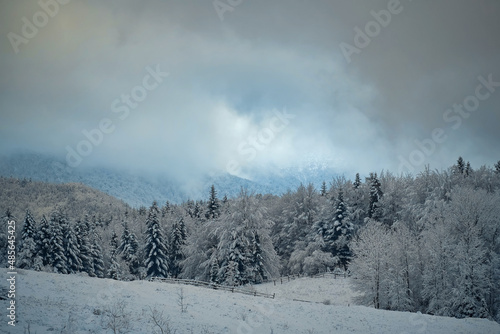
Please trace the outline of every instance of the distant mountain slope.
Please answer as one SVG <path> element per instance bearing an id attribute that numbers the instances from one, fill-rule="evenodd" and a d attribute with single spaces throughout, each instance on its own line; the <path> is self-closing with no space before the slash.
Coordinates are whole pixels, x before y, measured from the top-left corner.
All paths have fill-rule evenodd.
<path id="1" fill-rule="evenodd" d="M 233 197 L 239 193 L 241 187 L 245 188 L 252 192 L 259 193 L 281 194 L 290 189 L 294 189 L 301 183 L 313 183 L 318 189 L 322 181 L 330 182 L 335 173 L 324 167 L 313 166 L 302 168 L 279 169 L 254 172 L 250 180 L 225 173 L 216 173 L 212 175 L 207 175 L 200 180 L 192 180 L 190 185 L 170 178 L 165 175 L 150 176 L 145 174 L 139 175 L 127 171 L 108 168 L 84 167 L 74 168 L 64 167 L 63 161 L 48 155 L 33 153 L 22 153 L 5 156 L 0 159 L 0 176 L 9 177 L 23 178 L 54 183 L 64 183 L 75 182 L 84 184 L 120 199 L 135 207 L 148 206 L 155 200 L 161 203 L 168 201 L 175 203 L 180 203 L 189 199 L 195 200 L 208 198 L 209 187 L 214 184 L 220 197 L 226 196 Z"/>
<path id="2" fill-rule="evenodd" d="M 92 216 L 100 217 L 105 220 L 112 217 L 118 218 L 131 209 L 128 204 L 107 194 L 84 185 L 75 183 L 65 184 L 57 184 L 35 181 L 22 180 L 0 177 L 0 213 L 2 217 L 8 208 L 18 221 L 24 219 L 27 208 L 32 212 L 33 216 L 38 219 L 44 215 L 49 216 L 52 212 L 56 208 L 74 218 L 83 218 L 85 214 Z"/>

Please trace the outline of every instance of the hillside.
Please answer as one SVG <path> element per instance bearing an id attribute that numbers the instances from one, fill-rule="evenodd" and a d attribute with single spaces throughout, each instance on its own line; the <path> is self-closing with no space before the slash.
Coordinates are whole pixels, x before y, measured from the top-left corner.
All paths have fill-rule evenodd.
<path id="1" fill-rule="evenodd" d="M 275 169 L 271 172 L 263 173 L 254 172 L 251 176 L 251 180 L 220 172 L 208 174 L 200 178 L 194 177 L 187 181 L 175 180 L 168 176 L 168 170 L 161 174 L 155 175 L 139 172 L 134 172 L 123 169 L 104 167 L 92 167 L 64 168 L 64 161 L 53 156 L 35 153 L 18 153 L 0 157 L 0 176 L 8 177 L 23 178 L 54 183 L 81 183 L 99 190 L 124 201 L 134 207 L 149 206 L 155 199 L 160 203 L 170 202 L 179 204 L 189 199 L 198 200 L 207 198 L 209 187 L 214 183 L 220 196 L 236 197 L 242 187 L 256 193 L 282 194 L 290 189 L 294 189 L 302 183 L 306 184 L 312 182 L 318 189 L 322 181 L 330 182 L 335 174 L 325 166 L 320 166 L 316 163 L 312 163 L 307 167 L 290 168 L 286 170 Z"/>
<path id="2" fill-rule="evenodd" d="M 17 220 L 21 220 L 25 218 L 26 209 L 29 209 L 35 217 L 49 216 L 52 211 L 57 208 L 63 212 L 74 218 L 81 218 L 86 214 L 95 216 L 107 220 L 112 217 L 118 218 L 131 207 L 128 204 L 109 195 L 100 191 L 78 183 L 59 184 L 0 177 L 0 211 L 2 216 L 8 208 Z"/>
<path id="3" fill-rule="evenodd" d="M 155 313 L 157 321 L 165 320 L 163 328 L 168 324 L 172 333 L 182 334 L 199 333 L 271 333 L 275 334 L 288 333 L 443 333 L 463 334 L 470 333 L 500 334 L 500 324 L 482 319 L 459 319 L 408 313 L 377 310 L 361 306 L 338 306 L 333 299 L 331 306 L 320 303 L 309 303 L 291 300 L 298 284 L 310 287 L 310 299 L 321 298 L 321 287 L 327 285 L 334 296 L 337 284 L 339 296 L 344 302 L 350 300 L 344 279 L 332 280 L 327 283 L 326 279 L 303 279 L 294 283 L 282 284 L 274 300 L 203 288 L 142 281 L 124 282 L 71 275 L 61 275 L 19 270 L 16 279 L 16 310 L 17 322 L 15 327 L 9 326 L 5 318 L 0 326 L 1 332 L 14 333 L 112 333 L 112 324 L 123 333 L 152 333 L 159 328 L 154 326 L 151 315 Z M 187 312 L 182 312 L 178 302 L 182 291 Z M 5 312 L 9 300 L 0 300 L 0 308 Z M 7 277 L 7 269 L 0 269 L 0 276 Z"/>

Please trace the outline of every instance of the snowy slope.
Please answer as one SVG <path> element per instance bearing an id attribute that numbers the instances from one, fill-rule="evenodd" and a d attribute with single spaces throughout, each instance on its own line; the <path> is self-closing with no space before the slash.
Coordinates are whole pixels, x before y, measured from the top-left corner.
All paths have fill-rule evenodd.
<path id="1" fill-rule="evenodd" d="M 16 299 L 18 323 L 14 328 L 7 324 L 6 310 L 8 301 L 0 299 L 0 308 L 4 314 L 0 326 L 0 333 L 25 333 L 29 322 L 31 333 L 112 333 L 111 329 L 104 329 L 108 313 L 121 302 L 125 307 L 126 318 L 117 316 L 118 323 L 130 319 L 129 333 L 155 333 L 150 317 L 150 308 L 163 312 L 163 316 L 169 317 L 171 329 L 175 329 L 177 334 L 188 333 L 387 333 L 500 333 L 500 325 L 491 321 L 478 319 L 458 319 L 397 312 L 382 311 L 360 306 L 331 305 L 293 301 L 295 290 L 297 299 L 320 300 L 330 298 L 334 305 L 336 300 L 341 304 L 350 303 L 348 280 L 302 279 L 275 287 L 271 282 L 257 288 L 277 292 L 276 300 L 189 286 L 182 286 L 188 311 L 182 313 L 178 303 L 181 286 L 143 281 L 122 282 L 71 275 L 61 275 L 19 270 L 16 280 Z M 8 270 L 0 268 L 0 276 L 6 278 Z"/>

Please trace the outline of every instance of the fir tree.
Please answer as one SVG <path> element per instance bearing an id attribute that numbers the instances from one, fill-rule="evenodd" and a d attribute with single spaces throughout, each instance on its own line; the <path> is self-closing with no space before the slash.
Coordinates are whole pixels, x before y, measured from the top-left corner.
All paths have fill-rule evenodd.
<path id="1" fill-rule="evenodd" d="M 173 224 L 171 233 L 170 244 L 170 272 L 173 277 L 178 277 L 181 271 L 181 267 L 180 264 L 184 257 L 182 251 L 182 249 L 185 244 L 186 238 L 187 239 L 185 225 L 182 217 L 178 222 Z"/>
<path id="2" fill-rule="evenodd" d="M 464 172 L 466 177 L 470 176 L 472 173 L 473 172 L 469 161 L 468 163 L 467 161 L 466 165 L 465 170 Z"/>
<path id="3" fill-rule="evenodd" d="M 49 225 L 49 246 L 50 248 L 49 263 L 53 268 L 54 272 L 65 274 L 68 273 L 66 268 L 67 260 L 64 249 L 63 232 L 62 228 L 67 222 L 65 217 L 61 213 L 55 212 L 52 216 Z"/>
<path id="4" fill-rule="evenodd" d="M 146 273 L 149 278 L 155 276 L 160 277 L 167 277 L 169 269 L 168 264 L 167 250 L 158 219 L 159 210 L 156 201 L 150 208 L 146 224 L 147 228 L 146 235 L 145 258 Z"/>
<path id="5" fill-rule="evenodd" d="M 80 256 L 80 252 L 78 243 L 78 239 L 73 228 L 70 224 L 63 224 L 64 246 L 64 250 L 67 261 L 66 264 L 66 270 L 71 274 L 82 270 L 82 261 Z"/>
<path id="6" fill-rule="evenodd" d="M 95 226 L 91 230 L 92 239 L 91 243 L 90 252 L 94 270 L 96 276 L 100 278 L 105 278 L 105 268 L 103 251 L 100 242 L 101 242 L 99 234 L 97 232 Z"/>
<path id="7" fill-rule="evenodd" d="M 81 262 L 82 260 L 81 271 L 86 273 L 91 277 L 95 277 L 96 275 L 94 268 L 94 262 L 92 256 L 92 245 L 90 239 L 90 224 L 87 215 L 82 223 L 82 221 L 78 222 L 75 227 L 75 231 Z"/>
<path id="8" fill-rule="evenodd" d="M 381 213 L 379 207 L 380 203 L 379 202 L 383 194 L 381 190 L 381 185 L 376 173 L 370 173 L 370 199 L 369 206 L 368 217 L 377 220 L 381 219 Z"/>
<path id="9" fill-rule="evenodd" d="M 220 283 L 219 282 L 219 273 L 220 269 L 219 265 L 219 261 L 217 257 L 218 256 L 213 256 L 210 266 L 210 282 L 216 284 Z"/>
<path id="10" fill-rule="evenodd" d="M 50 256 L 51 252 L 50 245 L 50 237 L 49 224 L 45 216 L 43 216 L 40 223 L 39 237 L 37 241 L 37 252 L 42 260 L 42 266 L 49 265 L 50 261 Z"/>
<path id="11" fill-rule="evenodd" d="M 251 260 L 252 282 L 255 283 L 261 283 L 267 279 L 264 270 L 264 262 L 262 248 L 259 235 L 254 232 L 252 242 L 252 254 Z"/>
<path id="12" fill-rule="evenodd" d="M 455 173 L 458 174 L 463 175 L 465 171 L 465 163 L 462 157 L 460 156 L 457 160 L 457 165 L 455 167 Z"/>
<path id="13" fill-rule="evenodd" d="M 29 210 L 27 210 L 21 235 L 21 241 L 19 249 L 19 257 L 18 255 L 19 262 L 18 266 L 19 268 L 40 270 L 40 259 L 37 260 L 37 244 L 35 240 L 38 238 L 36 228 L 36 223 L 34 219 L 33 219 Z M 37 263 L 36 269 L 35 267 L 35 263 Z"/>
<path id="14" fill-rule="evenodd" d="M 494 165 L 495 167 L 495 173 L 500 174 L 500 160 Z"/>
<path id="15" fill-rule="evenodd" d="M 122 259 L 127 263 L 129 268 L 129 272 L 133 275 L 138 275 L 139 267 L 140 266 L 139 259 L 139 245 L 135 234 L 129 230 L 127 222 L 124 222 L 124 229 L 121 237 L 121 241 L 120 245 L 118 249 L 119 253 L 122 254 Z"/>
<path id="16" fill-rule="evenodd" d="M 353 184 L 353 188 L 356 189 L 358 189 L 361 185 L 361 181 L 359 173 L 356 173 L 355 180 Z"/>
<path id="17" fill-rule="evenodd" d="M 113 231 L 113 232 L 110 243 L 110 263 L 109 268 L 107 272 L 107 277 L 112 279 L 119 280 L 121 277 L 120 273 L 120 266 L 117 260 L 117 258 L 119 250 L 119 242 L 118 237 L 115 231 Z"/>
<path id="18" fill-rule="evenodd" d="M 327 194 L 327 188 L 326 183 L 327 182 L 323 181 L 321 186 L 320 195 L 322 196 L 326 196 Z"/>
<path id="19" fill-rule="evenodd" d="M 349 218 L 349 215 L 347 207 L 344 201 L 342 188 L 340 190 L 337 199 L 334 220 L 333 224 L 334 230 L 333 238 L 336 250 L 335 252 L 339 259 L 341 265 L 346 269 L 351 257 L 351 253 L 349 248 L 349 244 L 353 228 Z"/>
<path id="20" fill-rule="evenodd" d="M 210 191 L 210 196 L 207 207 L 207 211 L 205 215 L 206 218 L 210 220 L 218 218 L 220 215 L 220 205 L 219 201 L 217 197 L 217 193 L 214 185 L 212 185 Z"/>

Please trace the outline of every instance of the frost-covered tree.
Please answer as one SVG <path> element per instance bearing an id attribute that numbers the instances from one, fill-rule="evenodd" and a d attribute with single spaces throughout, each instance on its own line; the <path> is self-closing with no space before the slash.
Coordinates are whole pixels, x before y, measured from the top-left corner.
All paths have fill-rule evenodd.
<path id="1" fill-rule="evenodd" d="M 78 243 L 78 239 L 76 235 L 73 227 L 69 224 L 63 224 L 64 247 L 64 251 L 66 259 L 66 269 L 69 274 L 72 274 L 81 271 L 82 267 L 82 262 L 80 254 L 80 251 Z"/>
<path id="2" fill-rule="evenodd" d="M 121 255 L 123 260 L 128 264 L 129 272 L 133 275 L 138 275 L 139 273 L 140 262 L 139 259 L 139 244 L 136 237 L 135 233 L 131 232 L 126 221 L 123 224 L 123 232 L 121 238 L 120 244 L 118 250 Z"/>
<path id="3" fill-rule="evenodd" d="M 115 231 L 113 231 L 110 242 L 110 248 L 109 267 L 107 271 L 107 277 L 112 279 L 119 280 L 121 277 L 120 269 L 120 265 L 118 261 L 119 246 L 119 242 L 118 237 Z"/>
<path id="4" fill-rule="evenodd" d="M 182 216 L 179 221 L 173 223 L 170 239 L 170 249 L 169 253 L 170 257 L 170 265 L 169 267 L 171 275 L 176 278 L 181 272 L 181 262 L 184 257 L 182 250 L 185 244 L 187 236 L 185 224 Z"/>
<path id="5" fill-rule="evenodd" d="M 464 160 L 461 156 L 457 159 L 457 163 L 454 167 L 454 172 L 457 174 L 463 175 L 465 171 L 465 164 Z"/>
<path id="6" fill-rule="evenodd" d="M 46 266 L 50 264 L 50 256 L 51 252 L 50 243 L 50 234 L 49 225 L 48 221 L 44 215 L 40 221 L 40 225 L 37 243 L 37 251 L 38 255 L 42 260 L 42 266 Z"/>
<path id="7" fill-rule="evenodd" d="M 368 213 L 368 217 L 375 220 L 379 220 L 382 215 L 379 202 L 382 197 L 383 193 L 381 189 L 381 185 L 376 173 L 371 173 L 369 179 L 370 187 L 370 191 L 369 200 L 370 198 Z"/>
<path id="8" fill-rule="evenodd" d="M 266 209 L 258 201 L 255 196 L 249 195 L 243 188 L 239 195 L 232 204 L 229 215 L 223 217 L 212 233 L 218 239 L 215 255 L 220 262 L 220 267 L 218 281 L 229 285 L 239 285 L 252 282 L 256 279 L 260 280 L 266 277 L 274 277 L 278 274 L 279 260 L 274 249 L 270 236 L 271 222 L 265 217 Z"/>
<path id="9" fill-rule="evenodd" d="M 205 215 L 206 218 L 210 220 L 218 218 L 220 215 L 220 203 L 217 197 L 217 193 L 213 184 L 210 189 L 210 196 L 207 205 L 207 211 Z"/>
<path id="10" fill-rule="evenodd" d="M 148 217 L 146 221 L 147 230 L 146 233 L 145 258 L 146 275 L 149 277 L 168 277 L 169 268 L 168 267 L 168 261 L 167 246 L 158 220 L 159 210 L 156 202 L 153 203 L 149 210 Z"/>
<path id="11" fill-rule="evenodd" d="M 94 262 L 92 256 L 92 245 L 90 231 L 91 224 L 87 215 L 84 220 L 76 223 L 75 228 L 75 232 L 77 240 L 80 257 L 82 262 L 81 271 L 87 273 L 91 277 L 95 277 L 96 275 L 94 267 Z"/>
<path id="12" fill-rule="evenodd" d="M 41 270 L 41 258 L 37 254 L 37 245 L 36 241 L 38 237 L 37 228 L 36 223 L 32 216 L 30 211 L 27 210 L 22 231 L 21 232 L 21 242 L 19 247 L 18 264 L 18 268 Z"/>
<path id="13" fill-rule="evenodd" d="M 344 200 L 342 188 L 340 190 L 337 198 L 333 224 L 333 230 L 327 232 L 327 237 L 334 250 L 334 255 L 338 257 L 340 265 L 346 270 L 352 256 L 349 246 L 352 234 L 353 228 L 352 224 L 350 220 L 348 208 Z"/>
<path id="14" fill-rule="evenodd" d="M 352 249 L 354 257 L 351 263 L 350 268 L 355 278 L 353 281 L 355 288 L 363 293 L 361 301 L 378 309 L 387 307 L 387 289 L 385 285 L 387 273 L 386 269 L 389 255 L 388 253 L 389 235 L 387 227 L 379 222 L 371 220 L 359 231 L 358 238 L 352 244 Z"/>
<path id="15" fill-rule="evenodd" d="M 58 212 L 54 212 L 51 217 L 48 228 L 49 240 L 48 239 L 50 252 L 49 257 L 49 265 L 52 266 L 54 272 L 59 273 L 66 274 L 68 273 L 66 268 L 67 260 L 65 254 L 63 236 L 63 226 L 67 224 L 66 218 L 62 214 Z"/>

